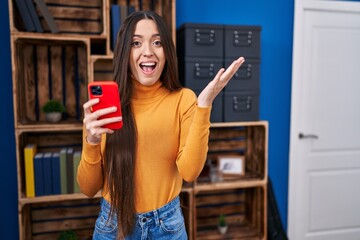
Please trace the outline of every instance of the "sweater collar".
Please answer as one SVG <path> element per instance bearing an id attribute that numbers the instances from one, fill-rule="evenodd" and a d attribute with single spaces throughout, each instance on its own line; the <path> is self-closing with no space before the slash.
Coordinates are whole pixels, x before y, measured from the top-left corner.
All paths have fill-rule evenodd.
<path id="1" fill-rule="evenodd" d="M 143 85 L 137 81 L 135 80 L 133 80 L 133 84 L 134 90 L 133 95 L 133 99 L 151 99 L 156 97 L 157 96 L 162 94 L 165 89 L 165 88 L 161 87 L 163 86 L 163 83 L 159 80 L 154 84 L 150 86 Z"/>

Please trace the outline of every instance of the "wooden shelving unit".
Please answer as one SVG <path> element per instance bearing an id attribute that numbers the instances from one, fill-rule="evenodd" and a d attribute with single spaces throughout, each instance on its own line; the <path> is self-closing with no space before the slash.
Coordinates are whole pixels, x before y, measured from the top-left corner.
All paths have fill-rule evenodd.
<path id="1" fill-rule="evenodd" d="M 193 239 L 267 239 L 267 165 L 268 131 L 268 124 L 266 121 L 246 122 L 216 123 L 211 125 L 210 132 L 208 159 L 215 166 L 219 155 L 243 156 L 245 159 L 245 174 L 240 176 L 228 178 L 220 178 L 212 182 L 209 174 L 209 170 L 205 167 L 199 178 L 194 184 L 193 188 L 194 194 L 194 211 Z M 218 223 L 218 219 L 221 214 L 225 215 L 228 223 L 228 232 L 224 235 L 220 234 L 217 227 Z"/>
<path id="2" fill-rule="evenodd" d="M 112 63 L 113 53 L 110 47 L 111 32 L 110 25 L 110 7 L 116 1 L 106 0 L 90 0 L 86 1 L 78 0 L 67 1 L 59 0 L 44 0 L 48 10 L 53 17 L 58 28 L 59 33 L 51 33 L 35 1 L 33 1 L 44 32 L 27 32 L 15 0 L 8 0 L 9 8 L 12 66 L 12 73 L 15 129 L 18 185 L 19 239 L 30 240 L 56 239 L 62 230 L 74 229 L 81 239 L 85 239 L 92 234 L 94 225 L 99 208 L 100 193 L 92 200 L 80 193 L 31 197 L 26 197 L 25 192 L 24 145 L 32 143 L 38 145 L 38 152 L 59 150 L 61 146 L 69 145 L 81 150 L 82 122 L 82 105 L 87 99 L 87 84 L 92 81 L 99 80 L 112 80 Z M 67 112 L 60 123 L 50 124 L 46 122 L 40 107 L 50 98 L 56 98 L 62 100 L 66 105 Z M 169 1 L 156 1 L 154 9 L 166 19 L 175 40 L 175 0 Z M 184 191 L 184 198 L 190 202 L 184 205 L 189 209 L 192 195 Z M 139 10 L 138 0 L 131 0 L 130 5 L 135 6 L 135 10 Z M 143 0 L 143 9 L 149 8 L 151 0 Z M 116 4 L 124 6 L 129 1 L 117 0 Z"/>
<path id="3" fill-rule="evenodd" d="M 11 43 L 13 93 L 18 185 L 19 236 L 21 240 L 33 240 L 56 239 L 60 232 L 69 229 L 75 230 L 81 239 L 86 239 L 91 236 L 99 208 L 100 192 L 92 200 L 80 193 L 31 197 L 26 197 L 25 192 L 24 146 L 28 144 L 36 144 L 39 151 L 59 150 L 61 146 L 69 145 L 81 150 L 82 126 L 82 105 L 87 99 L 86 87 L 89 82 L 112 79 L 112 64 L 113 54 L 110 47 L 110 7 L 113 1 L 107 0 L 90 0 L 85 2 L 80 0 L 69 1 L 57 0 L 44 0 L 54 17 L 57 24 L 63 24 L 59 33 L 50 33 L 43 20 L 44 33 L 26 32 L 14 0 L 9 0 Z M 267 137 L 268 127 L 267 122 L 238 122 L 234 123 L 216 123 L 211 125 L 208 159 L 216 159 L 217 154 L 241 154 L 245 156 L 246 166 L 246 174 L 242 177 L 225 181 L 212 182 L 203 180 L 190 184 L 184 184 L 180 197 L 189 239 L 266 239 L 267 149 Z M 47 123 L 41 110 L 42 103 L 55 96 L 66 102 L 67 113 L 61 122 L 56 124 Z M 175 0 L 156 1 L 155 9 L 167 20 L 175 41 Z M 83 16 L 83 14 L 69 16 L 69 11 L 64 10 L 67 3 L 66 10 L 76 8 L 77 13 L 91 10 L 96 21 L 96 33 L 89 33 L 89 26 L 95 23 L 85 23 L 77 18 Z M 225 236 L 219 234 L 216 228 L 217 215 L 221 212 L 225 213 L 230 224 L 229 230 Z M 139 10 L 138 1 L 132 0 L 130 2 Z M 150 5 L 150 0 L 142 0 L 143 4 Z M 118 0 L 118 4 L 126 4 L 125 0 Z M 66 19 L 73 24 L 64 23 Z M 231 199 L 235 202 L 231 208 Z"/>

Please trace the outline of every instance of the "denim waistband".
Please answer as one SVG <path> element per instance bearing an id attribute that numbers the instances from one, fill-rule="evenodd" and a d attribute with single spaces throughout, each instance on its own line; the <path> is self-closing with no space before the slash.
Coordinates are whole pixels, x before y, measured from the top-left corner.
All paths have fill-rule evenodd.
<path id="1" fill-rule="evenodd" d="M 179 196 L 178 196 L 165 205 L 157 209 L 150 211 L 136 214 L 137 216 L 137 221 L 140 225 L 151 224 L 152 220 L 157 225 L 159 225 L 161 219 L 165 219 L 168 216 L 173 214 L 180 209 L 180 200 Z"/>
<path id="2" fill-rule="evenodd" d="M 139 221 L 140 223 L 144 223 L 151 219 L 153 219 L 157 225 L 159 223 L 160 218 L 165 218 L 169 215 L 173 214 L 173 212 L 174 212 L 180 208 L 180 199 L 178 195 L 177 197 L 170 201 L 170 202 L 159 208 L 154 210 L 142 213 L 137 213 L 136 216 L 136 221 Z M 101 200 L 101 208 L 107 212 L 109 212 L 111 207 L 109 202 L 103 198 Z"/>

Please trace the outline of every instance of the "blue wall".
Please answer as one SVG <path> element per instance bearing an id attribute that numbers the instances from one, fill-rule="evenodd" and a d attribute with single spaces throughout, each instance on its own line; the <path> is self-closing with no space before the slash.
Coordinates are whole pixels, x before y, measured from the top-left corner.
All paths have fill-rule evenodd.
<path id="1" fill-rule="evenodd" d="M 18 229 L 17 180 L 15 142 L 13 108 L 12 81 L 11 74 L 10 41 L 9 24 L 8 1 L 0 1 L 0 40 L 1 44 L 0 53 L 0 102 L 2 106 L 0 114 L 0 131 L 1 135 L 0 140 L 0 151 L 1 155 L 0 160 L 0 188 L 2 195 L 0 202 L 0 239 L 18 239 Z"/>
<path id="2" fill-rule="evenodd" d="M 292 50 L 293 14 L 293 1 L 285 0 L 264 1 L 260 0 L 245 1 L 231 0 L 222 1 L 216 0 L 177 0 L 177 26 L 187 22 L 202 23 L 253 25 L 258 25 L 262 26 L 261 80 L 260 119 L 269 121 L 269 175 L 273 182 L 275 193 L 278 203 L 282 221 L 286 228 L 287 224 L 288 165 L 290 108 L 290 98 Z M 0 1 L 0 40 L 1 44 L 0 55 L 1 88 L 0 101 L 2 105 L 0 117 L 0 150 L 1 154 L 0 163 L 0 188 L 3 194 L 0 206 L 0 239 L 18 239 L 17 185 L 16 170 L 15 145 L 13 115 L 10 50 L 8 6 L 8 1 Z"/>
<path id="3" fill-rule="evenodd" d="M 238 25 L 258 25 L 262 26 L 261 39 L 261 85 L 260 108 L 260 119 L 269 121 L 269 161 L 268 163 L 269 175 L 272 181 L 283 225 L 287 228 L 288 184 L 288 164 L 290 115 L 292 48 L 293 19 L 294 5 L 294 1 L 284 0 L 265 1 L 261 0 L 244 1 L 232 0 L 221 1 L 217 0 L 178 0 L 176 6 L 176 22 L 177 26 L 187 22 L 198 23 L 229 24 Z"/>

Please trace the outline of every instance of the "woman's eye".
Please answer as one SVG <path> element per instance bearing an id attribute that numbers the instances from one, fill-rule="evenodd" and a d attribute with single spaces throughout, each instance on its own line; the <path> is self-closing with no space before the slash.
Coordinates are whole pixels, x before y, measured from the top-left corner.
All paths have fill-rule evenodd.
<path id="1" fill-rule="evenodd" d="M 156 46 L 162 46 L 162 43 L 159 39 L 157 42 L 156 40 L 153 44 Z"/>
<path id="2" fill-rule="evenodd" d="M 138 41 L 133 41 L 132 45 L 135 46 L 140 46 L 142 44 Z"/>

